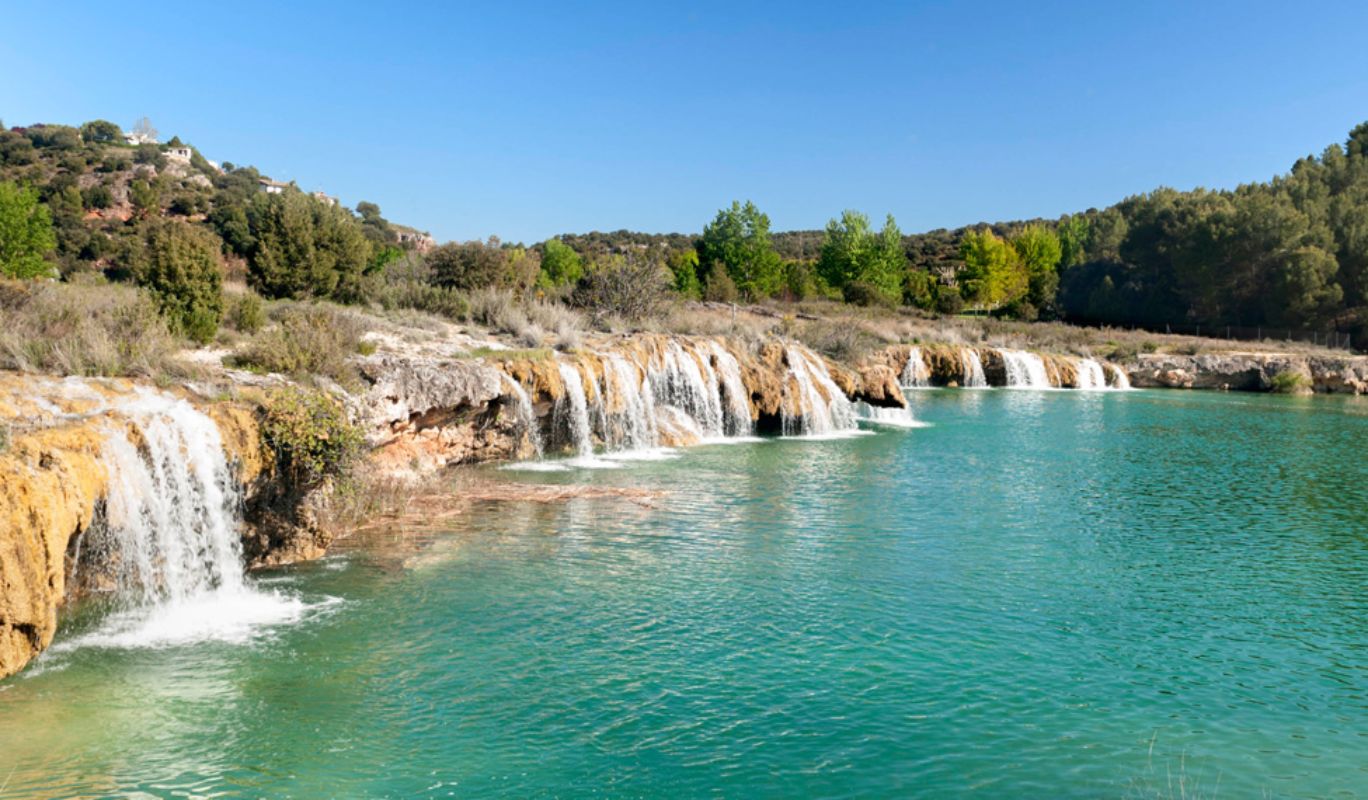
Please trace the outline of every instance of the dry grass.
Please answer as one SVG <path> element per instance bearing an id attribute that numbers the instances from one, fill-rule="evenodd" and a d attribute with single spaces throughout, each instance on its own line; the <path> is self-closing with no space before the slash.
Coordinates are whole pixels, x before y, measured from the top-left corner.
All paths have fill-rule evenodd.
<path id="1" fill-rule="evenodd" d="M 133 287 L 115 284 L 78 284 L 0 281 L 0 328 L 6 332 L 0 339 L 0 368 L 65 375 L 146 377 L 160 380 L 189 376 L 193 368 L 174 359 L 184 342 L 170 332 L 147 294 Z"/>
<path id="2" fill-rule="evenodd" d="M 652 322 L 648 328 L 662 332 L 709 335 L 727 335 L 750 339 L 772 334 L 794 337 L 829 355 L 859 353 L 886 343 L 944 344 L 1023 349 L 1124 360 L 1142 353 L 1191 354 L 1253 351 L 1312 354 L 1341 355 L 1345 352 L 1303 343 L 1276 341 L 1253 342 L 1165 334 L 1116 328 L 1089 328 L 1057 322 L 1028 323 L 973 316 L 935 317 L 908 309 L 859 308 L 831 301 L 810 301 L 789 304 L 779 303 L 733 307 L 712 303 L 683 303 Z"/>
<path id="3" fill-rule="evenodd" d="M 277 373 L 303 378 L 316 375 L 329 378 L 345 388 L 355 388 L 360 380 L 349 360 L 365 348 L 361 338 L 371 327 L 369 321 L 361 315 L 341 307 L 324 304 L 283 303 L 272 309 L 273 324 L 256 335 L 229 360 L 233 365 L 260 372 Z"/>
<path id="4" fill-rule="evenodd" d="M 520 300 L 508 291 L 493 289 L 482 289 L 469 294 L 469 319 L 496 332 L 512 336 L 523 346 L 533 348 L 546 345 L 551 334 L 562 347 L 577 347 L 586 325 L 583 315 L 559 302 L 538 299 Z"/>

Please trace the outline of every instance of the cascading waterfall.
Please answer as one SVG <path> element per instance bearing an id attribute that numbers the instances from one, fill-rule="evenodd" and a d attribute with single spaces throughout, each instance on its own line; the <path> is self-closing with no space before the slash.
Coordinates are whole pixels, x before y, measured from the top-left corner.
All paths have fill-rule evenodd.
<path id="1" fill-rule="evenodd" d="M 1113 389 L 1122 390 L 1129 390 L 1132 388 L 1127 373 L 1122 369 L 1114 365 L 1109 365 L 1109 384 Z"/>
<path id="2" fill-rule="evenodd" d="M 703 438 L 721 438 L 724 434 L 723 412 L 717 378 L 710 366 L 704 371 L 699 359 L 684 350 L 677 342 L 671 341 L 663 353 L 662 362 L 650 376 L 656 395 L 656 403 L 677 407 L 695 421 Z"/>
<path id="3" fill-rule="evenodd" d="M 1076 368 L 1077 372 L 1076 388 L 1083 390 L 1099 390 L 1108 388 L 1105 374 L 1102 365 L 1092 358 L 1083 358 L 1078 363 Z"/>
<path id="4" fill-rule="evenodd" d="M 725 432 L 727 436 L 739 437 L 751 435 L 754 427 L 747 390 L 742 379 L 739 363 L 735 357 L 717 342 L 709 341 L 702 343 L 707 352 L 711 354 L 722 392 Z"/>
<path id="5" fill-rule="evenodd" d="M 985 375 L 980 356 L 974 348 L 964 348 L 960 352 L 963 368 L 963 375 L 962 386 L 966 388 L 987 388 L 989 384 Z"/>
<path id="6" fill-rule="evenodd" d="M 797 388 L 798 398 L 785 398 L 782 425 L 784 435 L 822 436 L 858 429 L 854 407 L 832 379 L 825 365 L 818 358 L 799 346 L 790 345 L 786 350 L 786 358 L 792 383 Z M 788 409 L 797 407 L 796 416 Z M 786 385 L 786 396 L 789 389 Z"/>
<path id="7" fill-rule="evenodd" d="M 900 377 L 901 386 L 915 388 L 923 388 L 931 385 L 931 378 L 930 371 L 926 364 L 920 347 L 913 346 L 909 350 L 909 356 Z"/>
<path id="8" fill-rule="evenodd" d="M 659 438 L 653 393 L 649 378 L 641 375 L 636 367 L 618 354 L 603 355 L 605 369 L 600 393 L 601 401 L 598 406 L 602 437 L 609 449 L 635 451 L 651 449 L 658 446 Z M 617 414 L 609 413 L 610 408 L 622 409 Z"/>
<path id="9" fill-rule="evenodd" d="M 565 428 L 577 455 L 584 458 L 592 457 L 593 453 L 592 430 L 589 417 L 588 404 L 581 376 L 578 370 L 571 364 L 562 362 L 558 364 L 559 373 L 565 386 L 565 394 L 557 404 L 554 415 L 557 429 Z"/>
<path id="10" fill-rule="evenodd" d="M 1039 355 L 1025 351 L 1004 349 L 999 351 L 1004 361 L 1006 372 L 1007 387 L 1014 388 L 1047 389 L 1051 387 L 1043 360 Z"/>
<path id="11" fill-rule="evenodd" d="M 140 389 L 135 398 L 116 407 L 121 416 L 128 418 L 136 432 L 112 430 L 103 447 L 110 478 L 103 535 L 120 593 L 144 603 L 182 599 L 217 587 L 232 592 L 243 588 L 243 569 L 238 524 L 239 497 L 214 422 L 184 401 Z"/>
<path id="12" fill-rule="evenodd" d="M 109 406 L 112 417 L 102 453 L 109 478 L 101 522 L 83 535 L 76 557 L 76 570 L 85 565 L 103 575 L 122 607 L 98 630 L 62 644 L 65 648 L 85 644 L 124 647 L 149 646 L 206 639 L 243 640 L 259 625 L 296 619 L 304 608 L 299 600 L 253 589 L 245 583 L 240 531 L 242 502 L 215 423 L 185 400 L 140 387 L 134 394 Z"/>
<path id="13" fill-rule="evenodd" d="M 512 390 L 513 395 L 516 401 L 515 410 L 519 424 L 525 431 L 529 442 L 533 447 L 537 460 L 543 457 L 544 449 L 537 419 L 528 393 L 520 383 L 509 375 L 504 375 L 506 382 Z"/>

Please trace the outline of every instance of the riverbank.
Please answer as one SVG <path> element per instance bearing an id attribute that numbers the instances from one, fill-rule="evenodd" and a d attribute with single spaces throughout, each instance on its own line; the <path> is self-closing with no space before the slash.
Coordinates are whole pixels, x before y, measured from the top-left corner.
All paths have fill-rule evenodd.
<path id="1" fill-rule="evenodd" d="M 903 389 L 932 387 L 1115 390 L 1138 386 L 1364 393 L 1367 359 L 1303 353 L 1192 355 L 1152 353 L 1117 362 L 1087 355 L 946 343 L 888 344 L 843 361 L 823 355 L 801 341 L 763 329 L 727 335 L 653 333 L 595 334 L 555 347 L 522 348 L 507 335 L 425 319 L 420 322 L 372 319 L 361 337 L 365 350 L 344 359 L 356 380 L 349 388 L 318 375 L 309 381 L 340 403 L 366 450 L 361 477 L 338 503 L 335 484 L 325 476 L 305 487 L 288 485 L 280 451 L 266 442 L 261 423 L 270 397 L 302 378 L 241 369 L 228 348 L 185 353 L 194 375 L 163 386 L 126 379 L 58 378 L 12 372 L 0 372 L 0 422 L 6 435 L 0 453 L 0 520 L 6 521 L 0 548 L 0 676 L 16 672 L 51 643 L 62 604 L 86 595 L 113 596 L 163 580 L 161 576 L 120 574 L 115 568 L 128 554 L 84 547 L 90 535 L 142 534 L 152 563 L 164 558 L 158 524 L 240 531 L 215 571 L 284 564 L 320 557 L 351 522 L 335 506 L 352 503 L 352 518 L 371 508 L 354 496 L 383 481 L 413 481 L 452 466 L 515 460 L 535 470 L 561 470 L 666 454 L 671 448 L 756 436 L 834 437 L 855 432 L 860 414 L 912 423 Z M 222 493 L 231 498 L 190 521 L 118 518 L 120 481 L 139 464 L 162 470 L 136 491 Z M 157 446 L 213 457 L 199 474 L 169 479 L 164 471 L 192 468 L 155 454 Z M 193 563 L 185 568 L 195 581 L 217 581 Z M 111 447 L 124 453 L 125 462 L 112 462 Z M 160 589 L 141 595 L 155 602 Z"/>

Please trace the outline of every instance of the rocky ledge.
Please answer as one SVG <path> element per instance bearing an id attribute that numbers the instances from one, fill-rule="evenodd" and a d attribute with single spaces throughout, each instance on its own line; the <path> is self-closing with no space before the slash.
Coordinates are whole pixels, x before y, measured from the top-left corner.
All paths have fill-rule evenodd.
<path id="1" fill-rule="evenodd" d="M 1135 387 L 1231 390 L 1236 391 L 1279 391 L 1307 394 L 1311 393 L 1368 394 L 1368 356 L 1351 356 L 1253 353 L 1230 353 L 1187 355 L 1165 354 L 1141 354 L 1125 366 Z"/>

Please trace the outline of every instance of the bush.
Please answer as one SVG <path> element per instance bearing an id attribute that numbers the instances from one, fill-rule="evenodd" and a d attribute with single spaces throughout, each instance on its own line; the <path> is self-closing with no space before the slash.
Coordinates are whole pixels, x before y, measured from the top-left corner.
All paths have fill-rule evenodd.
<path id="1" fill-rule="evenodd" d="M 438 315 L 453 320 L 462 320 L 468 318 L 470 313 L 470 302 L 465 294 L 457 290 L 417 283 L 388 284 L 381 290 L 378 300 L 385 309 L 412 309 Z"/>
<path id="2" fill-rule="evenodd" d="M 235 365 L 249 369 L 301 377 L 320 376 L 328 378 L 348 389 L 357 387 L 359 376 L 348 360 L 361 350 L 361 338 L 366 329 L 361 319 L 340 309 L 318 305 L 314 306 L 286 306 L 277 313 L 277 325 L 262 332 L 231 359 Z"/>
<path id="3" fill-rule="evenodd" d="M 669 297 L 672 283 L 672 275 L 661 262 L 646 256 L 616 256 L 592 266 L 578 284 L 572 297 L 575 304 L 588 309 L 596 319 L 614 315 L 630 321 L 635 321 L 654 314 Z"/>
<path id="4" fill-rule="evenodd" d="M 255 334 L 266 324 L 266 317 L 264 304 L 261 298 L 253 292 L 247 291 L 235 299 L 229 307 L 226 320 L 233 329 L 244 334 Z"/>
<path id="5" fill-rule="evenodd" d="M 1287 370 L 1271 376 L 1270 387 L 1272 392 L 1282 394 L 1295 394 L 1303 392 L 1310 388 L 1311 382 L 1307 376 L 1297 371 Z"/>
<path id="6" fill-rule="evenodd" d="M 873 307 L 894 308 L 897 304 L 897 298 L 879 287 L 864 281 L 856 280 L 848 283 L 842 289 L 843 298 L 846 302 L 865 307 Z"/>
<path id="7" fill-rule="evenodd" d="M 0 326 L 7 334 L 0 341 L 0 368 L 68 375 L 157 377 L 183 371 L 172 357 L 182 344 L 170 331 L 149 295 L 130 286 L 0 282 Z"/>
<path id="8" fill-rule="evenodd" d="M 468 290 L 504 286 L 505 272 L 508 259 L 496 238 L 491 237 L 487 242 L 446 243 L 432 250 L 426 257 L 426 263 L 430 271 L 430 279 L 433 284 L 444 288 Z"/>
<path id="9" fill-rule="evenodd" d="M 708 274 L 704 289 L 704 298 L 712 302 L 735 303 L 740 295 L 735 283 L 721 262 L 714 262 Z"/>
<path id="10" fill-rule="evenodd" d="M 281 477 L 295 490 L 308 490 L 331 478 L 338 485 L 346 485 L 364 451 L 365 441 L 361 431 L 349 421 L 341 404 L 325 392 L 288 386 L 275 392 L 269 397 L 262 411 L 261 440 L 275 455 L 275 463 Z"/>
<path id="11" fill-rule="evenodd" d="M 134 276 L 139 284 L 148 288 L 171 327 L 202 345 L 212 340 L 217 331 L 223 310 L 222 273 L 220 262 L 221 240 L 205 228 L 180 221 L 154 221 L 147 225 L 144 260 L 134 266 Z"/>
<path id="12" fill-rule="evenodd" d="M 954 286 L 940 286 L 936 300 L 936 310 L 942 314 L 951 315 L 959 314 L 964 309 L 964 302 L 958 287 Z"/>

